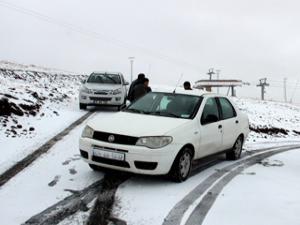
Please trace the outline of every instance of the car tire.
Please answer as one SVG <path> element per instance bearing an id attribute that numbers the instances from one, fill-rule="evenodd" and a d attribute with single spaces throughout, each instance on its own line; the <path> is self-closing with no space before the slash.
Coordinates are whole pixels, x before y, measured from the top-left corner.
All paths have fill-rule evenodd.
<path id="1" fill-rule="evenodd" d="M 242 150 L 243 144 L 243 137 L 241 136 L 239 136 L 236 141 L 234 145 L 230 151 L 226 153 L 226 159 L 229 160 L 236 160 L 240 158 Z"/>
<path id="2" fill-rule="evenodd" d="M 177 156 L 174 161 L 170 172 L 169 175 L 170 177 L 173 181 L 178 183 L 183 182 L 188 179 L 191 170 L 192 162 L 192 150 L 188 148 L 184 148 Z"/>
<path id="3" fill-rule="evenodd" d="M 87 107 L 87 105 L 85 104 L 80 103 L 79 106 L 80 110 L 85 110 Z"/>
<path id="4" fill-rule="evenodd" d="M 101 171 L 101 167 L 98 166 L 93 164 L 89 164 L 89 166 L 92 170 L 97 171 Z"/>

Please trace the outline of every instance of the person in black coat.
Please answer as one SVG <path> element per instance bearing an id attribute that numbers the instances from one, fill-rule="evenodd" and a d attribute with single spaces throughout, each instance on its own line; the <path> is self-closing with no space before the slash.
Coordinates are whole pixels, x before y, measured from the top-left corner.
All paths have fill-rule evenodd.
<path id="1" fill-rule="evenodd" d="M 145 84 L 147 93 L 151 92 L 152 90 L 150 86 L 149 85 L 149 79 L 147 78 L 145 78 L 144 82 Z"/>
<path id="2" fill-rule="evenodd" d="M 136 85 L 135 86 L 132 92 L 132 101 L 135 101 L 147 94 L 149 91 L 148 86 L 149 80 L 146 78 L 144 78 L 142 82 L 143 83 L 139 83 Z"/>
<path id="3" fill-rule="evenodd" d="M 131 83 L 128 93 L 128 97 L 126 98 L 130 101 L 133 101 L 133 91 L 136 85 L 143 83 L 145 78 L 145 74 L 141 73 L 137 76 L 139 77 Z"/>

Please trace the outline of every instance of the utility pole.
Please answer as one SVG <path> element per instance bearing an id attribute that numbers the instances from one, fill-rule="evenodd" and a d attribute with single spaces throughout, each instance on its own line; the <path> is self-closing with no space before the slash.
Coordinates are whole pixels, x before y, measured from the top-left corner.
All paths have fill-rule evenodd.
<path id="1" fill-rule="evenodd" d="M 220 70 L 216 70 L 217 78 L 217 80 L 219 80 Z M 217 87 L 217 92 L 219 95 L 219 87 Z"/>
<path id="2" fill-rule="evenodd" d="M 131 57 L 127 58 L 130 60 L 130 68 L 131 82 L 132 84 L 133 78 L 133 65 L 135 57 Z"/>
<path id="3" fill-rule="evenodd" d="M 284 78 L 284 101 L 287 102 L 287 78 Z"/>
<path id="4" fill-rule="evenodd" d="M 257 86 L 257 87 L 261 87 L 261 99 L 264 100 L 264 94 L 266 93 L 265 88 L 267 86 L 269 86 L 269 83 L 267 83 L 267 78 L 263 78 L 259 80 L 260 82 Z"/>
<path id="5" fill-rule="evenodd" d="M 212 75 L 214 75 L 215 74 L 214 69 L 215 68 L 212 68 L 208 70 L 210 71 L 206 74 L 209 75 L 209 80 L 212 80 Z"/>

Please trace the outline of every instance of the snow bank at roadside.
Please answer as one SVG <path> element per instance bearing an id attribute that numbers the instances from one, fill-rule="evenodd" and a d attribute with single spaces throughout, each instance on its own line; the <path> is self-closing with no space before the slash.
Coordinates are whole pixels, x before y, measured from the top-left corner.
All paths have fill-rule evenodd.
<path id="1" fill-rule="evenodd" d="M 1 145 L 0 152 L 2 157 L 0 159 L 0 173 L 27 155 L 61 131 L 85 113 L 78 109 L 78 90 L 81 84 L 81 80 L 85 79 L 84 75 L 69 74 L 50 69 L 43 68 L 32 66 L 23 66 L 19 64 L 7 63 L 0 62 L 0 141 Z"/>
<path id="2" fill-rule="evenodd" d="M 261 142 L 268 141 L 283 140 L 300 141 L 300 107 L 293 104 L 270 101 L 264 101 L 252 99 L 244 99 L 234 98 L 234 100 L 237 105 L 242 111 L 248 115 L 250 124 L 251 131 L 247 142 Z"/>
<path id="3" fill-rule="evenodd" d="M 30 67 L 22 66 L 18 64 L 14 66 L 16 69 L 12 69 L 14 64 L 6 64 L 0 63 L 0 125 L 0 133 L 4 132 L 7 137 L 18 137 L 34 133 L 35 128 L 34 124 L 30 124 L 30 118 L 34 117 L 38 118 L 35 120 L 41 120 L 45 117 L 59 117 L 61 109 L 68 109 L 74 106 L 75 102 L 77 102 L 78 90 L 81 83 L 85 76 L 84 75 L 66 74 L 54 72 L 50 69 L 51 72 L 44 72 L 48 69 L 39 69 L 40 73 L 35 70 L 20 70 L 20 68 L 27 68 L 31 69 L 33 65 Z"/>

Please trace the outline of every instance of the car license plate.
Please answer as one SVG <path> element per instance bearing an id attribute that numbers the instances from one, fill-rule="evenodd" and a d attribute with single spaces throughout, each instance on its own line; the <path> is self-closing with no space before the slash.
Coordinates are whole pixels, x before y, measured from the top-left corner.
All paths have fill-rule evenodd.
<path id="1" fill-rule="evenodd" d="M 112 159 L 120 161 L 124 161 L 125 159 L 125 154 L 123 153 L 109 151 L 98 149 L 94 149 L 93 151 L 93 155 L 99 157 L 110 159 Z"/>
<path id="2" fill-rule="evenodd" d="M 108 102 L 104 101 L 95 100 L 94 103 L 97 104 L 106 104 Z"/>

